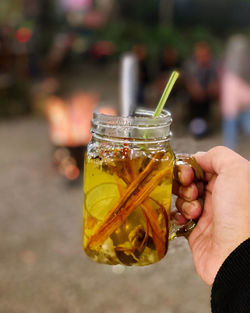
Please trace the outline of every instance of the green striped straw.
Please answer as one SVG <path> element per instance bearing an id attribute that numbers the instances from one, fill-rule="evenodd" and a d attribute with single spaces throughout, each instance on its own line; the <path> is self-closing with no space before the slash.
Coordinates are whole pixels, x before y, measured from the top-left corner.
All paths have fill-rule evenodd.
<path id="1" fill-rule="evenodd" d="M 153 115 L 153 117 L 157 117 L 160 116 L 161 113 L 168 98 L 175 83 L 179 76 L 179 74 L 177 71 L 173 71 L 166 86 L 158 104 L 155 111 Z"/>

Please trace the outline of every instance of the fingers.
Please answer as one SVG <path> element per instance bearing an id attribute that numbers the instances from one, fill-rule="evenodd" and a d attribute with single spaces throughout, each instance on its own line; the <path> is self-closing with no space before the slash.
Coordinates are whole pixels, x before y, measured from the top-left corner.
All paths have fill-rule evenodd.
<path id="1" fill-rule="evenodd" d="M 176 207 L 179 211 L 179 213 L 175 213 L 175 219 L 178 224 L 184 224 L 189 219 L 196 219 L 200 217 L 202 213 L 202 206 L 198 200 L 198 197 L 202 197 L 204 193 L 204 184 L 199 181 L 194 183 L 195 177 L 192 168 L 183 164 L 177 165 L 177 171 L 175 175 L 175 180 L 173 184 L 173 193 L 177 195 L 178 197 L 176 201 Z M 234 166 L 235 173 L 237 173 L 237 164 L 242 162 L 242 157 L 236 153 L 225 147 L 215 147 L 207 152 L 199 153 L 193 155 L 205 173 L 205 179 L 208 183 L 206 186 L 207 193 L 211 193 L 217 176 L 229 170 Z"/>
<path id="2" fill-rule="evenodd" d="M 176 183 L 178 182 L 174 182 L 173 191 L 178 197 L 176 201 L 176 207 L 179 211 L 179 215 L 178 212 L 174 212 L 175 215 L 174 218 L 177 224 L 180 225 L 187 223 L 188 219 L 193 219 L 197 218 L 201 215 L 202 209 L 200 202 L 197 199 L 199 195 L 203 194 L 204 190 L 203 189 L 205 188 L 198 188 L 196 184 L 193 183 L 187 187 L 181 186 Z"/>
<path id="3" fill-rule="evenodd" d="M 185 218 L 179 211 L 176 210 L 172 212 L 171 215 L 171 221 L 172 219 L 175 223 L 175 224 L 179 225 L 183 225 L 187 223 L 188 221 L 189 220 Z"/>
<path id="4" fill-rule="evenodd" d="M 173 194 L 174 194 L 182 198 L 187 201 L 191 201 L 197 199 L 199 195 L 201 197 L 202 197 L 204 193 L 204 186 L 203 182 L 191 183 L 189 186 L 185 187 L 181 185 L 179 185 L 175 180 L 173 183 Z"/>
<path id="5" fill-rule="evenodd" d="M 193 169 L 190 166 L 182 164 L 176 166 L 176 171 L 177 175 L 175 175 L 176 180 L 184 186 L 187 186 L 191 184 L 194 179 L 194 173 Z"/>
<path id="6" fill-rule="evenodd" d="M 184 217 L 187 219 L 194 219 L 199 218 L 202 212 L 202 208 L 200 202 L 197 200 L 189 201 L 185 201 L 185 200 L 181 198 L 177 198 L 176 202 L 176 206 L 177 208 L 183 216 Z"/>
<path id="7" fill-rule="evenodd" d="M 198 190 L 197 186 L 193 183 L 187 187 L 181 186 L 179 188 L 179 196 L 183 199 L 187 201 L 191 201 L 197 199 L 198 195 Z"/>
<path id="8" fill-rule="evenodd" d="M 177 225 L 181 225 L 187 223 L 188 220 L 193 219 L 199 218 L 202 212 L 202 208 L 201 203 L 197 200 L 199 197 L 203 197 L 204 191 L 204 183 L 200 181 L 194 182 L 195 176 L 194 171 L 191 166 L 183 164 L 176 165 L 175 179 L 173 182 L 173 193 L 178 196 L 176 203 L 176 207 L 179 211 L 173 212 L 173 217 Z"/>

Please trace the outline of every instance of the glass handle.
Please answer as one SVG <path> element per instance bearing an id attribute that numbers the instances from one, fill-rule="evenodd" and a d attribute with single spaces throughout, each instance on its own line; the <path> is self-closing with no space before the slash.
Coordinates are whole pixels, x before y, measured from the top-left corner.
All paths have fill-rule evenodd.
<path id="1" fill-rule="evenodd" d="M 188 154 L 176 154 L 175 157 L 176 157 L 175 164 L 175 168 L 176 169 L 176 165 L 181 165 L 181 164 L 190 166 L 193 170 L 195 175 L 194 182 L 198 183 L 200 182 L 204 183 L 204 173 L 202 169 L 194 157 Z M 173 237 L 179 237 L 183 236 L 187 238 L 195 227 L 198 221 L 198 219 L 194 219 L 196 220 L 191 220 L 186 223 L 186 224 L 182 226 L 177 230 L 176 231 Z M 174 171 L 174 175 L 177 175 L 176 170 L 175 170 Z"/>

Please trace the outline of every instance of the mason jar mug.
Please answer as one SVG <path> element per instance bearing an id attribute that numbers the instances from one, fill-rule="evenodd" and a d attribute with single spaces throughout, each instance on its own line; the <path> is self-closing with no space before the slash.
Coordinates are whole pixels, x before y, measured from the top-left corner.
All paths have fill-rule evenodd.
<path id="1" fill-rule="evenodd" d="M 176 158 L 170 146 L 170 127 L 172 120 L 169 112 L 163 111 L 159 117 L 153 118 L 153 111 L 141 110 L 136 111 L 135 115 L 131 117 L 111 116 L 95 112 L 92 122 L 92 139 L 87 148 L 84 165 L 84 200 L 83 217 L 84 221 L 83 244 L 86 254 L 94 261 L 106 264 L 140 265 L 140 266 L 152 264 L 163 258 L 167 252 L 169 239 L 175 237 L 177 228 L 171 220 L 170 213 L 173 175 Z M 194 225 L 193 221 L 186 227 L 182 227 L 180 233 L 186 234 Z"/>

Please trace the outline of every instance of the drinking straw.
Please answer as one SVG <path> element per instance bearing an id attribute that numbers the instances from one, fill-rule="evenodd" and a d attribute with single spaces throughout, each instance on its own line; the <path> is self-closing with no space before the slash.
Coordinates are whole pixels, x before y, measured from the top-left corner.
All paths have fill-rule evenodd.
<path id="1" fill-rule="evenodd" d="M 179 74 L 177 71 L 173 71 L 169 79 L 165 88 L 158 104 L 153 115 L 153 117 L 157 117 L 160 116 L 161 113 L 167 100 L 174 85 L 179 76 Z"/>

